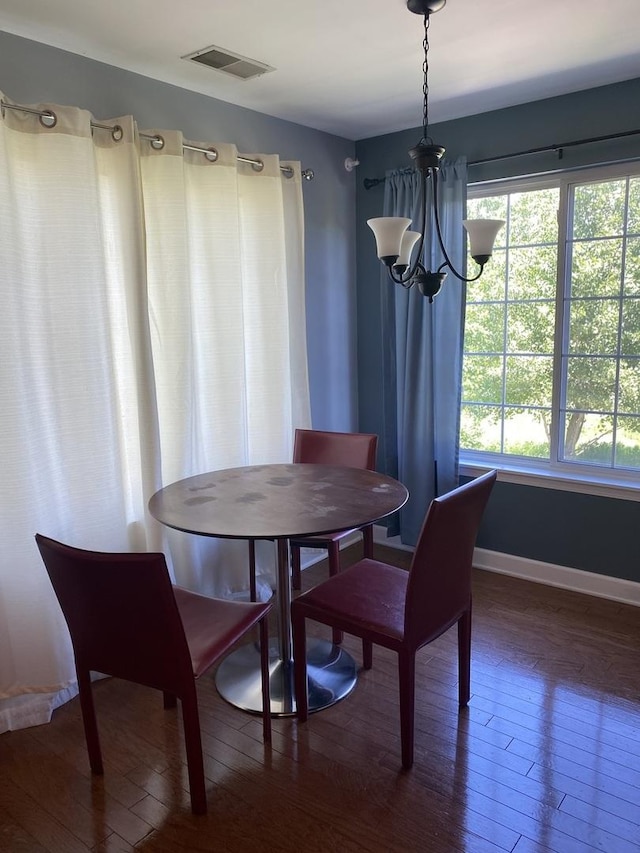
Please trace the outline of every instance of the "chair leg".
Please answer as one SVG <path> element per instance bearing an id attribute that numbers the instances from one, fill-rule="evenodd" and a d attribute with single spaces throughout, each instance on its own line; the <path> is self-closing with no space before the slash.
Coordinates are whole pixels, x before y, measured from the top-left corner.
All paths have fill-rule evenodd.
<path id="1" fill-rule="evenodd" d="M 292 586 L 294 590 L 301 590 L 301 552 L 299 547 L 295 545 L 290 545 L 292 581 Z"/>
<path id="2" fill-rule="evenodd" d="M 259 622 L 260 634 L 261 669 L 262 683 L 263 719 L 263 740 L 269 744 L 271 741 L 271 717 L 270 694 L 269 644 L 269 639 L 268 616 L 264 616 Z"/>
<path id="3" fill-rule="evenodd" d="M 250 594 L 250 600 L 254 603 L 257 599 L 256 571 L 255 540 L 249 540 L 248 544 L 249 548 L 249 572 Z"/>
<path id="4" fill-rule="evenodd" d="M 207 810 L 205 780 L 198 707 L 197 702 L 197 696 L 194 682 L 187 695 L 182 696 L 182 710 L 186 753 L 192 812 L 196 814 L 205 814 Z"/>
<path id="5" fill-rule="evenodd" d="M 373 645 L 371 641 L 363 639 L 362 642 L 363 669 L 368 670 L 372 668 L 372 653 Z"/>
<path id="6" fill-rule="evenodd" d="M 328 555 L 329 573 L 330 577 L 337 575 L 340 570 L 340 551 L 338 542 L 331 542 L 328 547 Z M 332 641 L 334 645 L 339 645 L 342 643 L 344 635 L 342 631 L 334 628 L 332 630 Z"/>
<path id="7" fill-rule="evenodd" d="M 398 660 L 399 670 L 400 716 L 401 738 L 402 764 L 405 769 L 409 769 L 413 765 L 414 742 L 415 685 L 415 653 L 400 652 Z"/>
<path id="8" fill-rule="evenodd" d="M 370 525 L 362 529 L 363 537 L 363 554 L 364 558 L 370 559 L 374 558 L 373 550 L 374 546 L 373 531 L 373 527 Z"/>
<path id="9" fill-rule="evenodd" d="M 459 707 L 462 708 L 468 705 L 470 697 L 470 673 L 472 617 L 471 602 L 468 608 L 459 619 L 458 624 L 458 655 L 459 677 Z"/>
<path id="10" fill-rule="evenodd" d="M 177 697 L 173 694 L 167 691 L 163 691 L 163 706 L 165 710 L 168 710 L 177 707 Z"/>
<path id="11" fill-rule="evenodd" d="M 294 686 L 296 701 L 297 717 L 299 722 L 305 722 L 308 718 L 307 672 L 306 651 L 306 628 L 304 616 L 298 615 L 292 607 L 292 627 L 294 670 Z"/>
<path id="12" fill-rule="evenodd" d="M 81 708 L 90 767 L 93 774 L 98 775 L 103 775 L 103 766 L 92 691 L 90 675 L 89 670 L 77 670 L 77 676 Z"/>

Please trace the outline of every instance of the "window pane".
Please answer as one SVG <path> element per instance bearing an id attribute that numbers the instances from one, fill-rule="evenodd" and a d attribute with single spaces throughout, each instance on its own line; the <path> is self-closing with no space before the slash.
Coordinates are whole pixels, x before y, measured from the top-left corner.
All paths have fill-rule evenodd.
<path id="1" fill-rule="evenodd" d="M 565 436 L 564 459 L 587 464 L 591 464 L 613 466 L 613 447 L 612 443 L 613 429 L 613 418 L 609 416 L 602 416 L 593 414 L 571 413 L 565 413 Z"/>
<path id="2" fill-rule="evenodd" d="M 640 234 L 640 177 L 634 177 L 629 180 L 629 200 L 628 223 L 628 233 Z"/>
<path id="3" fill-rule="evenodd" d="M 462 399 L 466 402 L 481 402 L 502 403 L 502 381 L 503 361 L 500 356 L 481 356 L 469 355 L 464 358 L 462 382 Z"/>
<path id="4" fill-rule="evenodd" d="M 541 246 L 511 249 L 509 255 L 509 269 L 508 294 L 510 299 L 554 299 L 556 291 L 557 265 L 557 244 L 551 246 Z"/>
<path id="5" fill-rule="evenodd" d="M 511 194 L 510 215 L 509 225 L 510 229 L 509 242 L 514 245 L 527 245 L 543 243 L 551 243 L 556 247 L 558 235 L 557 216 L 559 193 L 556 187 L 543 190 L 531 191 Z"/>
<path id="6" fill-rule="evenodd" d="M 528 353 L 553 354 L 555 304 L 551 302 L 527 302 L 510 304 L 508 308 L 507 352 L 512 353 Z"/>
<path id="7" fill-rule="evenodd" d="M 640 359 L 625 359 L 621 361 L 620 366 L 619 386 L 618 411 L 628 414 L 640 415 Z"/>
<path id="8" fill-rule="evenodd" d="M 633 468 L 640 468 L 640 418 L 619 417 L 617 421 L 616 441 L 615 452 L 615 466 Z"/>
<path id="9" fill-rule="evenodd" d="M 612 239 L 593 242 L 574 243 L 572 250 L 571 285 L 571 294 L 575 297 L 602 296 L 616 296 L 620 293 L 621 279 L 622 247 L 622 239 Z"/>
<path id="10" fill-rule="evenodd" d="M 506 360 L 506 380 L 505 403 L 512 405 L 550 407 L 552 396 L 553 364 L 552 356 L 547 357 L 531 356 L 509 356 Z"/>
<path id="11" fill-rule="evenodd" d="M 579 354 L 600 354 L 613 355 L 617 354 L 618 338 L 618 325 L 620 309 L 620 301 L 609 299 L 596 299 L 592 300 L 573 300 L 569 306 L 570 316 L 569 352 Z"/>
<path id="12" fill-rule="evenodd" d="M 626 179 L 577 186 L 575 190 L 574 207 L 573 233 L 575 239 L 585 239 L 618 235 L 623 233 L 625 214 Z"/>
<path id="13" fill-rule="evenodd" d="M 467 411 L 461 432 L 461 446 L 500 451 L 503 428 L 509 435 L 509 452 L 503 447 L 501 451 L 549 458 L 548 419 L 546 428 L 535 408 L 551 406 L 557 270 L 557 256 L 559 188 L 553 187 L 540 190 L 503 194 L 493 199 L 472 199 L 468 206 L 468 215 L 506 218 L 507 226 L 498 236 L 506 245 L 495 252 L 481 279 L 467 287 L 467 313 L 463 370 L 463 395 L 465 402 L 502 403 L 505 391 L 510 404 L 504 410 L 473 407 L 473 414 Z M 494 356 L 477 356 L 482 352 L 494 352 Z"/>
<path id="14" fill-rule="evenodd" d="M 504 434 L 504 452 L 511 454 L 522 456 L 548 459 L 550 454 L 549 433 L 548 428 L 549 418 L 549 412 L 544 413 L 532 410 L 508 410 L 505 417 Z"/>
<path id="15" fill-rule="evenodd" d="M 469 304 L 466 309 L 465 324 L 465 349 L 471 353 L 494 353 L 503 351 L 504 333 L 504 323 L 505 309 L 503 303 L 491 303 L 487 304 Z"/>
<path id="16" fill-rule="evenodd" d="M 502 411 L 501 407 L 462 405 L 461 413 L 460 444 L 470 450 L 478 450 L 490 452 L 501 452 L 501 425 Z"/>
<path id="17" fill-rule="evenodd" d="M 622 309 L 621 351 L 621 355 L 640 355 L 640 299 L 634 298 L 623 301 Z"/>
<path id="18" fill-rule="evenodd" d="M 467 303 L 474 302 L 504 300 L 506 288 L 506 252 L 503 248 L 494 252 L 484 269 L 482 277 L 478 280 L 467 285 Z M 475 267 L 475 263 L 470 261 L 468 273 L 471 274 Z"/>
<path id="19" fill-rule="evenodd" d="M 599 412 L 613 412 L 616 371 L 616 360 L 604 358 L 570 357 L 567 361 L 567 378 L 566 405 L 567 409 L 575 409 Z"/>
<path id="20" fill-rule="evenodd" d="M 640 238 L 628 238 L 626 247 L 625 260 L 625 276 L 624 287 L 625 295 L 629 296 L 640 295 Z"/>
<path id="21" fill-rule="evenodd" d="M 474 219 L 479 218 L 502 219 L 507 219 L 507 213 L 508 195 L 504 194 L 487 197 L 468 199 L 467 204 L 467 218 Z M 500 235 L 497 239 L 500 240 Z"/>

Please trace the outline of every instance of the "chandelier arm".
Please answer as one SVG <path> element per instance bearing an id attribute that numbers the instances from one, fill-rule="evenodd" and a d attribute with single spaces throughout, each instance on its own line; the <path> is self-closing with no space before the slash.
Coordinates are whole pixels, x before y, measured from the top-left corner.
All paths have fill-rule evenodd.
<path id="1" fill-rule="evenodd" d="M 440 272 L 445 266 L 453 273 L 456 278 L 463 282 L 468 283 L 475 281 L 482 275 L 484 264 L 481 264 L 478 274 L 472 277 L 466 277 L 457 271 L 449 257 L 442 236 L 440 223 L 438 199 L 438 185 L 437 170 L 432 170 L 434 215 L 438 240 L 440 247 L 445 259 L 445 263 L 439 268 Z"/>
<path id="2" fill-rule="evenodd" d="M 387 269 L 388 275 L 390 279 L 393 283 L 401 285 L 404 287 L 410 287 L 412 283 L 413 276 L 409 276 L 404 273 L 402 275 L 398 275 L 393 271 L 394 267 L 390 265 Z"/>
<path id="3" fill-rule="evenodd" d="M 484 268 L 484 264 L 480 265 L 479 272 L 473 277 L 465 278 L 458 276 L 455 270 L 451 267 L 447 261 L 446 261 L 438 268 L 437 272 L 440 273 L 446 268 L 450 269 L 458 279 L 467 283 L 473 282 L 479 279 L 483 272 Z"/>
<path id="4" fill-rule="evenodd" d="M 414 276 L 409 276 L 404 274 L 399 276 L 393 272 L 393 267 L 387 267 L 387 270 L 389 278 L 392 282 L 401 286 L 406 289 L 409 289 L 414 283 Z"/>

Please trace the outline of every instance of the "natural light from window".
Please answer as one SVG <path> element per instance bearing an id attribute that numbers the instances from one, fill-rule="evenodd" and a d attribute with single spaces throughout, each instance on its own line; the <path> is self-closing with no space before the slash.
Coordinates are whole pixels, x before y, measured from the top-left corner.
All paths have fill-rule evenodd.
<path id="1" fill-rule="evenodd" d="M 469 188 L 468 217 L 504 218 L 506 223 L 482 278 L 467 287 L 460 442 L 462 458 L 520 463 L 532 470 L 548 468 L 596 478 L 615 471 L 634 476 L 640 471 L 640 170 L 603 170 L 509 182 L 492 187 Z"/>

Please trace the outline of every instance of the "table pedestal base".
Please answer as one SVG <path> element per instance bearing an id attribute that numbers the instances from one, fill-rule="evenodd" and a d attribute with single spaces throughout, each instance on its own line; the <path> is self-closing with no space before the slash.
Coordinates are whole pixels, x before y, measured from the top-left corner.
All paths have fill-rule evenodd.
<path id="1" fill-rule="evenodd" d="M 356 664 L 353 658 L 339 646 L 325 640 L 309 638 L 307 642 L 307 661 L 309 713 L 330 706 L 348 695 L 355 685 L 357 678 Z M 259 647 L 255 644 L 248 644 L 231 653 L 218 667 L 215 680 L 218 691 L 229 703 L 244 710 L 260 714 L 262 707 L 261 680 Z M 293 662 L 280 660 L 277 641 L 272 640 L 270 646 L 270 672 L 271 716 L 293 716 L 296 712 L 296 707 L 293 680 Z"/>

